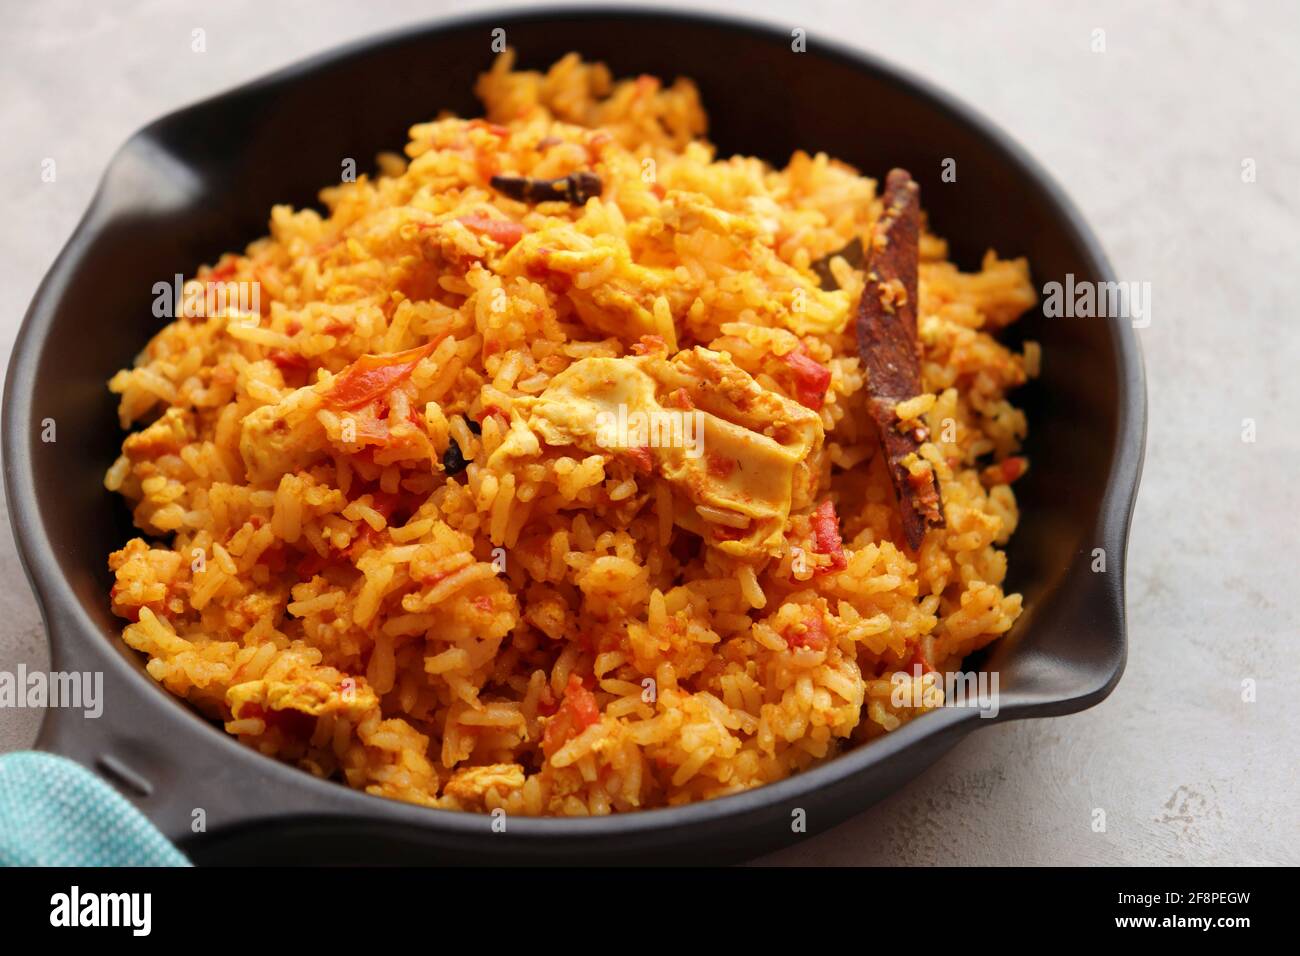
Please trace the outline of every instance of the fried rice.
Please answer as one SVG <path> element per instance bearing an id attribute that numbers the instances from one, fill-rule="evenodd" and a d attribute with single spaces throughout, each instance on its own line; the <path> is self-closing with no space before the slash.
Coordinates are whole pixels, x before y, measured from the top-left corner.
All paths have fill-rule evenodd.
<path id="1" fill-rule="evenodd" d="M 1011 482 L 1024 471 L 1025 416 L 1005 395 L 1037 372 L 1038 347 L 1012 353 L 993 336 L 1036 302 L 1025 261 L 986 255 L 979 272 L 960 272 L 928 230 L 919 239 L 920 394 L 896 408 L 901 428 L 925 429 L 913 469 L 929 469 L 942 489 L 944 523 L 910 549 L 867 395 L 852 318 L 865 277 L 835 251 L 869 235 L 883 212 L 876 181 L 825 155 L 794 154 L 782 170 L 751 157 L 716 158 L 695 86 L 643 76 L 617 82 L 606 68 L 568 55 L 544 73 L 516 71 L 509 51 L 477 83 L 485 118 L 444 117 L 412 127 L 404 156 L 381 155 L 377 172 L 323 190 L 324 210 L 273 208 L 268 236 L 199 270 L 184 286 L 190 300 L 221 286 L 256 290 L 256 300 L 179 313 L 111 383 L 127 435 L 104 483 L 127 500 L 141 534 L 111 556 L 113 609 L 152 677 L 262 753 L 379 796 L 450 809 L 573 817 L 687 803 L 774 782 L 887 732 L 938 704 L 937 676 L 1007 631 L 1021 612 L 1021 596 L 1004 593 L 1005 546 L 1019 519 Z M 511 198 L 511 177 L 572 183 L 580 171 L 598 176 L 598 195 Z M 703 425 L 695 458 L 685 440 L 638 431 L 636 411 Z M 600 421 L 637 433 L 624 442 L 592 431 Z M 914 682 L 931 693 L 899 703 L 897 689 Z"/>

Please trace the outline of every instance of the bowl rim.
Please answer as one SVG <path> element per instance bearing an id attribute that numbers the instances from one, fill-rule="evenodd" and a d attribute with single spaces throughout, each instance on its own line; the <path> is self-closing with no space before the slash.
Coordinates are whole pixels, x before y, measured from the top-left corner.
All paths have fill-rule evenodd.
<path id="1" fill-rule="evenodd" d="M 38 507 L 29 438 L 35 372 L 46 346 L 62 283 L 75 272 L 105 212 L 107 183 L 123 155 L 162 126 L 232 98 L 296 84 L 323 69 L 422 36 L 477 27 L 556 19 L 666 20 L 748 34 L 770 41 L 789 39 L 789 27 L 767 19 L 642 6 L 562 5 L 471 13 L 416 22 L 338 45 L 170 112 L 136 130 L 110 159 L 87 209 L 37 289 L 13 344 L 4 389 L 3 422 L 4 479 L 9 513 L 20 559 L 38 603 L 49 641 L 53 665 L 88 634 L 101 664 L 145 692 L 167 697 L 181 720 L 200 726 L 220 756 L 313 800 L 314 806 L 295 814 L 303 819 L 344 817 L 355 822 L 389 823 L 464 834 L 482 834 L 491 823 L 487 815 L 430 808 L 374 796 L 310 774 L 244 746 L 145 676 L 108 642 L 62 574 Z M 972 708 L 942 708 L 881 737 L 777 782 L 705 801 L 592 818 L 511 818 L 510 832 L 522 838 L 599 838 L 657 831 L 738 816 L 844 782 L 929 737 L 968 732 L 983 723 Z M 1120 324 L 1109 338 L 1118 388 L 1114 453 L 1095 521 L 1096 539 L 1121 561 L 1113 598 L 1118 604 L 1120 658 L 1109 680 L 1064 699 L 1011 703 L 991 722 L 1071 713 L 1093 705 L 1108 696 L 1122 674 L 1127 647 L 1123 578 L 1128 532 L 1145 454 L 1146 388 L 1140 342 L 1130 326 Z M 1062 188 L 1009 134 L 948 92 L 870 52 L 825 39 L 809 29 L 808 51 L 889 83 L 930 104 L 997 148 L 1017 172 L 1036 183 L 1102 278 L 1113 282 L 1114 272 L 1091 229 Z M 44 718 L 39 746 L 49 746 L 52 710 Z M 253 817 L 249 826 L 267 822 Z"/>

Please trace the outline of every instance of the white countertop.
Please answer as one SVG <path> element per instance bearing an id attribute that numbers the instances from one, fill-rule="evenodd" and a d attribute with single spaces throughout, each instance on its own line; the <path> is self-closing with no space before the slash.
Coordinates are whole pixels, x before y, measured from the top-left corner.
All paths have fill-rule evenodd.
<path id="1" fill-rule="evenodd" d="M 748 13 L 869 50 L 945 86 L 1011 133 L 1057 177 L 1095 228 L 1122 279 L 1151 282 L 1153 321 L 1140 333 L 1149 375 L 1150 421 L 1147 457 L 1128 561 L 1130 652 L 1127 672 L 1112 698 L 1082 715 L 993 726 L 979 731 L 898 794 L 841 826 L 764 860 L 773 863 L 888 864 L 1300 863 L 1300 802 L 1297 798 L 1300 567 L 1294 542 L 1300 530 L 1300 416 L 1297 237 L 1300 233 L 1299 7 L 1292 3 L 1122 4 L 818 2 L 789 5 L 749 0 Z M 477 6 L 432 0 L 340 0 L 71 3 L 46 1 L 7 7 L 0 45 L 4 92 L 0 102 L 0 345 L 6 358 L 30 296 L 82 213 L 111 154 L 134 130 L 163 113 L 341 42 Z M 3 516 L 0 558 L 0 671 L 49 666 L 42 629 Z M 33 710 L 0 709 L 0 752 L 30 745 L 40 718 Z M 41 182 L 42 160 L 57 160 L 57 182 Z M 190 52 L 194 28 L 206 30 L 207 52 Z M 1258 701 L 1241 701 L 1245 679 L 1256 681 Z M 1245 418 L 1256 421 L 1257 441 L 1241 440 Z M 1095 808 L 1106 810 L 1106 833 L 1091 828 Z M 1256 182 L 1242 182 L 1242 162 L 1255 160 Z M 1106 51 L 1091 52 L 1095 29 L 1105 30 Z"/>

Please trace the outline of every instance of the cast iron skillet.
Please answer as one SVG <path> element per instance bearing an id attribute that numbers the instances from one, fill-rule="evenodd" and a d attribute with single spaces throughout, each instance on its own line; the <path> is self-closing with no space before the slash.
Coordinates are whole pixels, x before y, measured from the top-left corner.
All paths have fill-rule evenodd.
<path id="1" fill-rule="evenodd" d="M 1114 279 L 1098 244 L 1064 195 L 1012 141 L 951 98 L 869 57 L 809 37 L 806 53 L 792 52 L 790 30 L 680 13 L 585 9 L 480 16 L 411 29 L 329 53 L 158 120 L 133 136 L 113 159 L 89 210 L 41 285 L 23 323 L 9 367 L 4 406 L 4 466 L 13 528 L 50 636 L 55 670 L 103 672 L 106 706 L 98 721 L 73 710 L 50 710 L 38 744 L 103 773 L 198 862 L 303 861 L 437 862 L 720 861 L 741 859 L 799 839 L 791 820 L 802 809 L 810 833 L 832 826 L 911 779 L 982 722 L 973 709 L 940 709 L 871 744 L 783 782 L 715 801 L 599 819 L 509 819 L 498 833 L 487 816 L 436 811 L 379 799 L 310 776 L 245 748 L 156 685 L 118 636 L 120 622 L 109 613 L 107 555 L 133 534 L 127 509 L 101 485 L 122 441 L 106 380 L 136 354 L 161 324 L 152 314 L 153 286 L 263 234 L 272 203 L 314 204 L 318 187 L 338 180 L 344 157 L 366 166 L 378 151 L 402 147 L 408 126 L 444 110 L 478 116 L 472 81 L 491 62 L 491 30 L 501 27 L 527 67 L 543 67 L 571 50 L 609 63 L 616 75 L 690 75 L 699 84 L 720 152 L 754 154 L 783 165 L 794 149 L 823 150 L 877 176 L 896 164 L 912 171 L 936 231 L 949 239 L 955 260 L 971 269 L 986 248 L 1029 257 L 1036 283 Z M 1126 324 L 1104 319 L 1052 319 L 1030 315 L 1011 334 L 1040 340 L 1044 349 L 1043 377 L 1017 395 L 1030 414 L 1032 471 L 1017 487 L 1024 517 L 1010 547 L 1010 587 L 1025 594 L 1025 615 L 980 663 L 1001 673 L 1001 720 L 1066 714 L 1097 704 L 1118 682 L 1126 656 L 1123 580 L 1126 538 L 1143 456 L 1146 390 L 1136 337 Z M 944 159 L 956 159 L 957 182 L 940 180 Z M 1106 572 L 1091 571 L 1097 547 L 1106 550 Z M 55 423 L 55 442 L 42 441 L 45 422 Z"/>

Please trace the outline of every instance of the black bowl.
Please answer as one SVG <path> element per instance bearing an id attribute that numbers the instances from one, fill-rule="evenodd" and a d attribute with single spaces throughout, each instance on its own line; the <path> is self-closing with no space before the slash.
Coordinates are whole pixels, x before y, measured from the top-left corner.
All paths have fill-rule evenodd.
<path id="1" fill-rule="evenodd" d="M 103 672 L 107 707 L 98 721 L 66 708 L 49 711 L 38 744 L 101 771 L 198 861 L 619 861 L 733 861 L 800 839 L 791 820 L 802 809 L 808 833 L 831 827 L 915 776 L 982 721 L 974 709 L 945 707 L 799 776 L 745 793 L 695 805 L 594 819 L 510 819 L 501 833 L 486 816 L 430 810 L 372 797 L 311 776 L 247 749 L 156 685 L 121 639 L 109 606 L 106 555 L 131 535 L 129 514 L 101 484 L 122 440 L 106 380 L 135 355 L 160 325 L 151 312 L 154 285 L 261 235 L 272 203 L 314 204 L 318 188 L 337 179 L 343 157 L 366 163 L 380 150 L 401 148 L 409 125 L 445 109 L 474 116 L 473 78 L 491 62 L 491 30 L 501 27 L 526 66 L 543 67 L 571 50 L 608 62 L 616 74 L 686 75 L 699 83 L 720 152 L 754 154 L 783 165 L 794 149 L 823 150 L 875 175 L 902 165 L 920 182 L 931 223 L 963 266 L 974 267 L 985 248 L 1028 257 L 1036 280 L 1112 281 L 1113 275 L 1094 238 L 1063 194 L 1011 140 L 945 95 L 868 57 L 809 38 L 806 52 L 793 52 L 789 31 L 710 17 L 585 9 L 477 17 L 413 29 L 327 54 L 163 118 L 135 134 L 115 156 L 86 215 L 37 291 L 13 351 L 4 399 L 4 466 L 13 528 L 49 632 L 55 670 Z M 1031 314 L 1012 333 L 1043 343 L 1043 375 L 1017 397 L 1030 413 L 1032 471 L 1017 487 L 1024 519 L 1010 546 L 1010 587 L 1024 593 L 1026 613 L 980 661 L 1001 676 L 1000 720 L 1060 715 L 1092 706 L 1113 689 L 1125 662 L 1124 555 L 1144 447 L 1145 388 L 1136 337 L 1128 326 L 1104 319 L 1048 318 Z M 940 180 L 945 158 L 957 160 L 957 182 Z M 1107 554 L 1104 574 L 1092 571 L 1097 547 Z"/>

